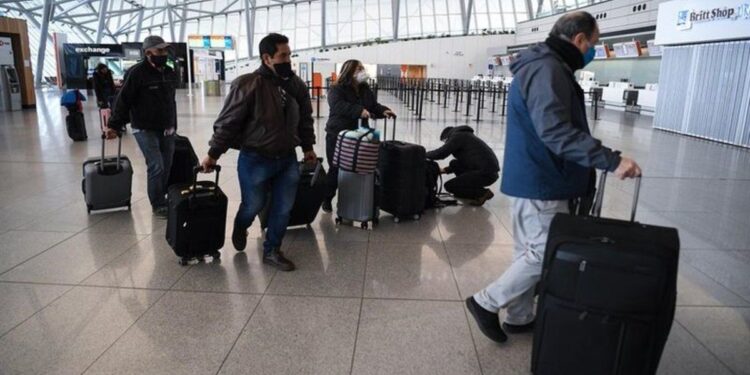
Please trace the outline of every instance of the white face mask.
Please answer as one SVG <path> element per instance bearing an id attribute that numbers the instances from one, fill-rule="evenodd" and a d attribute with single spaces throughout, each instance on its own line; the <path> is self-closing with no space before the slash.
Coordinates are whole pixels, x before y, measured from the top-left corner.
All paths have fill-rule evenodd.
<path id="1" fill-rule="evenodd" d="M 354 78 L 358 83 L 362 83 L 366 81 L 369 77 L 366 71 L 362 70 L 362 71 L 357 72 L 354 77 Z"/>

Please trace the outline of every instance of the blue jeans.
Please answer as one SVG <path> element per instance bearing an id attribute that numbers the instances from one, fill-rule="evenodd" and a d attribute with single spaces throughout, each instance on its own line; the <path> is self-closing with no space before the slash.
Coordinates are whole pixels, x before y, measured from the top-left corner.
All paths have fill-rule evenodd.
<path id="1" fill-rule="evenodd" d="M 173 158 L 175 145 L 175 135 L 164 136 L 164 130 L 140 130 L 133 133 L 145 158 L 147 166 L 147 184 L 148 196 L 153 209 L 167 206 L 167 200 L 166 196 L 168 180 Z"/>
<path id="2" fill-rule="evenodd" d="M 235 219 L 235 226 L 244 229 L 249 227 L 264 205 L 268 192 L 271 192 L 272 199 L 269 212 L 267 233 L 263 246 L 266 254 L 272 250 L 280 248 L 290 217 L 290 212 L 294 204 L 299 178 L 299 165 L 294 154 L 280 158 L 267 158 L 254 152 L 242 150 L 238 162 L 238 175 L 241 191 L 242 201 Z"/>

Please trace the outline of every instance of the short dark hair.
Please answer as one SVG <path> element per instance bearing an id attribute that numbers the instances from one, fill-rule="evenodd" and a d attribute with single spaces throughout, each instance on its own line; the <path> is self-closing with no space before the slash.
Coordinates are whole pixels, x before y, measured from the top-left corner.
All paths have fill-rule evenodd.
<path id="1" fill-rule="evenodd" d="M 592 15 L 584 11 L 576 11 L 564 15 L 558 19 L 550 31 L 550 35 L 563 38 L 570 39 L 574 38 L 579 33 L 584 33 L 589 39 L 598 28 L 596 20 Z"/>
<path id="2" fill-rule="evenodd" d="M 263 54 L 269 54 L 272 58 L 278 50 L 277 44 L 288 44 L 290 40 L 286 36 L 276 33 L 271 33 L 262 39 L 259 44 L 259 51 L 261 58 Z"/>

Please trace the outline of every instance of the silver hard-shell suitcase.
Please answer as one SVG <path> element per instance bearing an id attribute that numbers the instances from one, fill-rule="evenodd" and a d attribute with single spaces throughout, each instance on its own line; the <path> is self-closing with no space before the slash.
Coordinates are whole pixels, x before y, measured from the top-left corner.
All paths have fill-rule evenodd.
<path id="1" fill-rule="evenodd" d="M 363 229 L 367 229 L 370 221 L 377 225 L 378 219 L 378 209 L 375 199 L 375 173 L 361 174 L 339 170 L 338 179 L 338 193 L 337 216 L 336 223 L 339 224 L 344 220 L 359 222 Z"/>
<path id="2" fill-rule="evenodd" d="M 121 155 L 122 137 L 118 135 L 118 151 L 116 156 L 105 157 L 105 138 L 102 134 L 102 144 L 100 157 L 90 158 L 83 163 L 83 173 L 82 188 L 88 212 L 105 209 L 124 207 L 130 208 L 133 169 L 130 161 L 126 156 Z"/>

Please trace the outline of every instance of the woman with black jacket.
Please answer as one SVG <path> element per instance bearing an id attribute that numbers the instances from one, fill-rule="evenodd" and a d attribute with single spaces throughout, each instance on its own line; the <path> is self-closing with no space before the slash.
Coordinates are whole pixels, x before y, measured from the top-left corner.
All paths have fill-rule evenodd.
<path id="1" fill-rule="evenodd" d="M 94 88 L 99 108 L 112 108 L 115 95 L 117 95 L 112 73 L 105 64 L 100 63 L 96 66 L 93 77 Z"/>
<path id="2" fill-rule="evenodd" d="M 323 211 L 332 212 L 332 200 L 336 193 L 338 178 L 338 169 L 332 163 L 337 136 L 343 130 L 355 130 L 358 125 L 358 120 L 362 119 L 363 126 L 367 126 L 367 118 L 376 118 L 395 117 L 395 113 L 388 108 L 378 103 L 371 89 L 367 83 L 368 76 L 362 63 L 357 60 L 348 60 L 343 64 L 338 81 L 329 88 L 327 100 L 330 108 L 328 121 L 326 125 L 326 154 L 330 170 L 328 176 L 329 194 L 323 205 Z"/>

